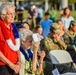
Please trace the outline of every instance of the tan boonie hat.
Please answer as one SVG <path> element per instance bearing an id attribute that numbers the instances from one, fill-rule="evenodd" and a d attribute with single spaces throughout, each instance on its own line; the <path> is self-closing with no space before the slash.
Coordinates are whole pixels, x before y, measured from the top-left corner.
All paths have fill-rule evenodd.
<path id="1" fill-rule="evenodd" d="M 57 23 L 53 23 L 51 26 L 51 30 L 56 33 L 59 34 L 60 34 L 61 30 L 60 31 L 60 27 Z"/>
<path id="2" fill-rule="evenodd" d="M 76 25 L 76 21 L 71 21 L 70 24 L 75 25 Z"/>

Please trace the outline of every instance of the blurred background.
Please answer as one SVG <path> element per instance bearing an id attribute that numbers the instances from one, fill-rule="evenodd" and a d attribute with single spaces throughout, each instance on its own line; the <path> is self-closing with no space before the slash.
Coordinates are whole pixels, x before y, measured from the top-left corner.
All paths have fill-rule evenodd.
<path id="1" fill-rule="evenodd" d="M 70 8 L 71 12 L 71 14 L 74 18 L 76 21 L 76 13 L 75 15 L 76 11 L 76 0 L 0 0 L 0 4 L 2 4 L 4 2 L 13 2 L 15 6 L 15 9 L 17 9 L 17 5 L 19 4 L 19 1 L 24 9 L 23 12 L 23 19 L 27 18 L 28 17 L 27 13 L 28 15 L 28 11 L 30 7 L 30 6 L 34 5 L 38 6 L 41 5 L 45 13 L 49 8 L 50 10 L 51 6 L 54 6 L 56 11 L 57 11 L 56 18 L 57 21 L 60 17 L 60 10 L 68 6 Z M 16 16 L 16 21 L 17 19 L 17 14 Z M 44 16 L 43 17 L 44 19 Z"/>

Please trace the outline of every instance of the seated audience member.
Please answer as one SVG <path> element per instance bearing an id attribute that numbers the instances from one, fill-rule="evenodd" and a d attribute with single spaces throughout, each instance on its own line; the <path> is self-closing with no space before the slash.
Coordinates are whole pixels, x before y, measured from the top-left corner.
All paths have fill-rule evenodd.
<path id="1" fill-rule="evenodd" d="M 20 22 L 16 23 L 16 25 L 17 29 L 18 27 L 18 31 L 25 30 L 25 28 L 23 24 L 21 23 L 23 22 Z"/>
<path id="2" fill-rule="evenodd" d="M 71 55 L 75 63 L 76 63 L 76 54 L 74 46 L 76 43 L 75 41 L 76 39 L 73 38 L 76 37 L 76 21 L 71 21 L 70 26 L 68 30 L 63 36 L 64 41 L 67 45 L 67 49 Z"/>
<path id="3" fill-rule="evenodd" d="M 61 49 L 66 50 L 66 46 L 64 42 L 62 40 L 59 35 L 61 31 L 60 28 L 60 26 L 56 23 L 54 23 L 51 25 L 50 34 L 47 35 L 41 42 L 41 48 L 44 50 L 48 50 L 48 51 L 57 49 Z"/>
<path id="4" fill-rule="evenodd" d="M 35 28 L 35 32 L 40 34 L 41 35 L 42 35 L 42 31 L 43 31 L 42 27 L 38 24 Z"/>
<path id="5" fill-rule="evenodd" d="M 61 30 L 60 36 L 64 35 L 64 34 L 67 30 L 64 26 L 63 22 L 60 20 L 57 21 L 57 22 L 60 27 L 60 31 Z"/>
<path id="6" fill-rule="evenodd" d="M 52 75 L 51 72 L 53 70 L 53 66 L 51 62 L 51 60 L 48 53 L 50 52 L 48 51 L 55 50 L 66 50 L 67 46 L 66 45 L 63 41 L 59 35 L 61 32 L 60 27 L 57 23 L 53 23 L 50 28 L 50 32 L 42 41 L 41 39 L 40 46 L 41 50 L 44 50 L 46 54 L 45 58 L 44 62 L 45 61 L 44 75 Z"/>
<path id="7" fill-rule="evenodd" d="M 28 22 L 24 21 L 26 22 L 23 22 L 24 28 L 28 30 L 30 30 L 30 26 Z"/>
<path id="8" fill-rule="evenodd" d="M 21 59 L 22 67 L 21 65 L 20 75 L 25 75 L 23 74 L 28 75 L 37 75 L 35 74 L 41 75 L 42 71 L 43 60 L 45 56 L 45 52 L 43 51 L 38 55 L 40 55 L 39 66 L 37 63 L 37 54 L 38 50 L 39 42 L 36 42 L 33 44 L 33 40 L 32 35 L 33 33 L 29 30 L 22 30 L 24 31 L 20 31 L 19 35 L 20 34 L 21 45 L 20 50 Z M 33 51 L 29 48 L 33 45 L 33 49 Z"/>
<path id="9" fill-rule="evenodd" d="M 41 25 L 37 25 L 35 28 L 35 33 L 39 33 L 38 34 L 41 38 L 41 39 L 45 38 L 42 36 L 42 32 L 43 30 L 41 26 Z"/>
<path id="10" fill-rule="evenodd" d="M 44 38 L 42 35 L 42 31 L 43 31 L 42 27 L 38 24 L 35 28 L 35 34 L 37 34 L 39 42 L 40 41 Z M 38 52 L 41 50 L 39 45 L 39 49 Z"/>

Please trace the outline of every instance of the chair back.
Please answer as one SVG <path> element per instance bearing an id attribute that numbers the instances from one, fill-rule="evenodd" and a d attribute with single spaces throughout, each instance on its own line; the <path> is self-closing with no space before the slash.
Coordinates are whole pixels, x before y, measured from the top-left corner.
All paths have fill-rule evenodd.
<path id="1" fill-rule="evenodd" d="M 53 50 L 49 52 L 49 55 L 51 60 L 53 64 L 62 64 L 69 63 L 73 62 L 73 61 L 70 55 L 67 51 L 63 50 Z"/>

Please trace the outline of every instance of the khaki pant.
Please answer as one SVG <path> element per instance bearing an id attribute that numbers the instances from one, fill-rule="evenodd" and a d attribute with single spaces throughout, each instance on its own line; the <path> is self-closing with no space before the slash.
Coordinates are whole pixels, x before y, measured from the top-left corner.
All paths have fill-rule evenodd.
<path id="1" fill-rule="evenodd" d="M 33 30 L 35 28 L 36 24 L 36 19 L 34 18 L 30 19 L 29 18 L 29 22 L 31 30 Z"/>

